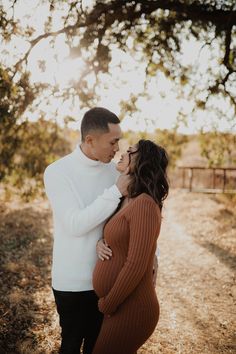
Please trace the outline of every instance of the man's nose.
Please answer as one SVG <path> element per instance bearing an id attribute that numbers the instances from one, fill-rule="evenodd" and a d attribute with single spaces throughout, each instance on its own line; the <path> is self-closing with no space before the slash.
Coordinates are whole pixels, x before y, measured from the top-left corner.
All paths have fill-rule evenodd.
<path id="1" fill-rule="evenodd" d="M 117 152 L 119 151 L 119 147 L 118 142 L 114 147 L 114 151 Z"/>

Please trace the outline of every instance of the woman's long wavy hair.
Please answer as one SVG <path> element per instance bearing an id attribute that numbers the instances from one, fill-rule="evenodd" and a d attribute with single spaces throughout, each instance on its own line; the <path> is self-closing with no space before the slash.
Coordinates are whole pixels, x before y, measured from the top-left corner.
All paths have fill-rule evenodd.
<path id="1" fill-rule="evenodd" d="M 141 139 L 137 144 L 137 151 L 129 154 L 135 154 L 135 159 L 133 171 L 130 174 L 131 181 L 128 187 L 128 197 L 132 198 L 136 197 L 142 193 L 146 193 L 152 197 L 156 202 L 162 210 L 163 202 L 166 198 L 168 194 L 169 189 L 169 185 L 167 177 L 168 156 L 166 150 L 162 147 L 149 140 L 145 140 Z"/>

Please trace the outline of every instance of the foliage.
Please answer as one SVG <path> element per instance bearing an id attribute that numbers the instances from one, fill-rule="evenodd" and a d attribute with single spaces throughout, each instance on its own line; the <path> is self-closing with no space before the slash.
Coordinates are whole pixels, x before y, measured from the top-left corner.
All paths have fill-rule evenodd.
<path id="1" fill-rule="evenodd" d="M 16 150 L 20 145 L 20 131 L 24 129 L 24 123 L 18 123 L 19 119 L 24 112 L 27 106 L 31 104 L 35 97 L 36 91 L 31 88 L 29 82 L 29 77 L 27 73 L 21 75 L 20 79 L 14 83 L 12 80 L 10 70 L 0 66 L 0 180 L 4 178 L 5 174 L 10 173 L 12 169 L 12 160 Z"/>
<path id="2" fill-rule="evenodd" d="M 199 139 L 201 147 L 201 152 L 202 156 L 207 158 L 210 167 L 214 166 L 218 166 L 218 167 L 223 165 L 228 166 L 234 165 L 236 162 L 236 135 L 229 133 L 224 133 L 213 131 L 214 132 L 203 133 L 199 134 Z"/>
<path id="3" fill-rule="evenodd" d="M 155 134 L 157 143 L 165 147 L 169 155 L 170 159 L 170 166 L 174 167 L 176 162 L 181 156 L 183 147 L 188 141 L 188 136 L 180 134 L 178 134 L 176 130 L 156 130 Z"/>
<path id="4" fill-rule="evenodd" d="M 179 88 L 187 86 L 187 90 L 183 89 L 180 95 L 186 95 L 196 99 L 196 107 L 203 107 L 212 95 L 222 94 L 230 99 L 231 104 L 235 107 L 236 52 L 235 47 L 236 21 L 236 9 L 234 0 L 223 1 L 219 0 L 167 0 L 149 1 L 134 0 L 130 1 L 116 0 L 95 1 L 91 7 L 84 7 L 82 0 L 73 1 L 57 0 L 44 1 L 39 0 L 38 4 L 48 4 L 48 16 L 43 34 L 37 35 L 33 29 L 24 27 L 23 21 L 15 23 L 2 7 L 2 18 L 5 25 L 2 28 L 2 37 L 8 40 L 13 40 L 15 33 L 29 42 L 29 47 L 15 64 L 15 69 L 25 71 L 27 62 L 32 50 L 41 40 L 48 39 L 53 47 L 57 36 L 64 34 L 72 57 L 82 57 L 86 64 L 85 71 L 77 81 L 68 89 L 71 95 L 79 95 L 82 101 L 94 101 L 95 87 L 89 89 L 86 77 L 92 73 L 96 74 L 99 80 L 99 74 L 109 72 L 109 66 L 111 59 L 111 50 L 114 46 L 130 53 L 134 56 L 139 55 L 139 61 L 146 63 L 146 76 L 155 76 L 157 72 L 161 71 L 168 77 L 174 81 Z M 181 54 L 183 50 L 183 43 L 190 38 L 194 38 L 212 49 L 213 56 L 218 55 L 213 67 L 210 62 L 206 72 L 199 74 L 197 66 L 184 64 L 181 59 Z M 61 12 L 61 29 L 52 25 Z M 23 1 L 17 0 L 13 2 L 12 9 Z M 206 73 L 209 80 L 203 80 Z"/>
<path id="5" fill-rule="evenodd" d="M 24 129 L 20 130 L 19 138 L 21 143 L 12 160 L 11 169 L 11 173 L 6 176 L 5 177 L 4 181 L 9 182 L 19 193 L 24 200 L 28 200 L 36 196 L 42 189 L 42 185 L 43 181 L 42 176 L 46 166 L 58 158 L 65 155 L 70 152 L 71 144 L 68 140 L 69 136 L 67 138 L 67 131 L 60 128 L 56 122 L 50 121 L 46 121 L 42 118 L 40 118 L 35 122 L 24 121 Z"/>
<path id="6" fill-rule="evenodd" d="M 149 139 L 162 146 L 167 150 L 170 160 L 170 167 L 174 167 L 176 162 L 181 156 L 183 146 L 188 140 L 188 136 L 177 133 L 177 130 L 162 130 L 156 129 L 154 133 L 142 132 L 136 132 L 128 131 L 123 134 L 124 139 L 128 140 L 129 145 L 135 144 L 138 140 L 143 139 Z"/>

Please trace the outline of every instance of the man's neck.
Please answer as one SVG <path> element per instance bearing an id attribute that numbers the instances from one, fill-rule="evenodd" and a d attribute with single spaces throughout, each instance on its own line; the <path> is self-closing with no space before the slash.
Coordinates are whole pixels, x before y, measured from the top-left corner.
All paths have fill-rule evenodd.
<path id="1" fill-rule="evenodd" d="M 80 146 L 79 146 L 84 155 L 90 159 L 96 161 L 98 161 L 92 154 L 89 148 L 85 143 L 81 143 Z"/>

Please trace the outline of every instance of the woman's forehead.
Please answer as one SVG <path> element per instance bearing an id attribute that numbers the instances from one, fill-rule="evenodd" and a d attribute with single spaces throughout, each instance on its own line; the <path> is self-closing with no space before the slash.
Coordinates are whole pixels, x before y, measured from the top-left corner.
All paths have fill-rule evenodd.
<path id="1" fill-rule="evenodd" d="M 137 144 L 135 144 L 131 146 L 127 149 L 132 152 L 133 152 L 137 151 L 138 147 L 137 148 Z"/>

